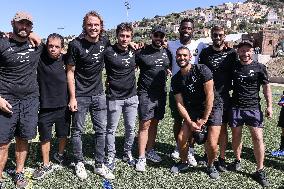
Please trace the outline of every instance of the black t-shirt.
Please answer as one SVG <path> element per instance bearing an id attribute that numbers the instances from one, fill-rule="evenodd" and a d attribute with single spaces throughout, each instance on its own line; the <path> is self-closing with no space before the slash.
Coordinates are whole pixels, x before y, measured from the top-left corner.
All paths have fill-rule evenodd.
<path id="1" fill-rule="evenodd" d="M 103 66 L 104 68 L 103 55 L 105 50 L 110 44 L 109 40 L 105 36 L 99 38 L 99 42 L 93 43 L 88 41 L 84 38 L 80 38 L 78 37 L 69 43 L 68 49 L 68 53 L 67 64 L 75 66 L 75 90 L 76 96 L 92 96 L 97 95 L 103 93 L 102 74 Z"/>
<path id="2" fill-rule="evenodd" d="M 37 68 L 41 52 L 42 52 L 43 45 L 34 48 L 29 42 L 18 42 L 13 39 L 5 38 L 0 38 L 0 95 L 7 99 L 25 99 L 33 97 L 38 97 L 39 95 L 37 79 Z"/>
<path id="3" fill-rule="evenodd" d="M 243 65 L 239 62 L 237 62 L 233 70 L 233 93 L 232 95 L 233 107 L 235 107 L 246 110 L 255 109 L 259 109 L 260 107 L 260 103 L 259 105 L 260 100 L 259 93 L 260 89 L 260 85 L 267 84 L 269 84 L 267 71 L 265 66 L 255 61 L 251 62 L 253 63 L 247 65 Z"/>
<path id="4" fill-rule="evenodd" d="M 140 69 L 140 75 L 138 81 L 138 93 L 147 93 L 156 97 L 160 97 L 161 93 L 166 92 L 166 69 L 170 67 L 172 58 L 171 54 L 169 50 L 163 48 L 161 49 L 155 49 L 152 45 L 148 45 L 137 54 L 136 58 L 136 62 Z"/>
<path id="5" fill-rule="evenodd" d="M 107 98 L 114 100 L 116 99 L 120 100 L 129 98 L 135 95 L 136 95 L 136 85 L 135 70 L 136 66 L 135 59 L 135 54 L 133 50 L 122 51 L 117 47 L 117 43 L 115 45 L 108 47 L 105 53 L 104 57 L 105 65 L 107 76 L 108 87 L 106 91 Z"/>
<path id="6" fill-rule="evenodd" d="M 191 109 L 203 111 L 205 108 L 205 100 L 206 98 L 204 88 L 204 84 L 208 81 L 213 79 L 213 77 L 212 73 L 208 67 L 204 65 L 200 64 L 193 64 L 188 74 L 186 75 L 182 75 L 180 70 L 178 73 L 172 77 L 171 85 L 174 94 L 178 94 L 181 93 L 185 107 L 188 109 Z"/>
<path id="7" fill-rule="evenodd" d="M 52 59 L 48 56 L 48 52 L 45 49 L 41 56 L 40 61 L 38 67 L 38 80 L 40 92 L 40 107 L 43 108 L 55 108 L 67 106 L 68 97 L 67 88 L 67 81 L 65 69 L 64 67 L 65 65 L 64 55 L 60 55 L 62 56 L 57 60 Z"/>
<path id="8" fill-rule="evenodd" d="M 202 50 L 199 56 L 199 64 L 204 64 L 212 71 L 215 89 L 216 90 L 215 97 L 218 102 L 219 103 L 223 102 L 224 98 L 228 98 L 229 96 L 229 92 L 231 88 L 232 84 L 232 70 L 234 65 L 237 60 L 237 54 L 235 50 L 231 48 L 227 48 L 222 50 L 223 51 L 215 51 L 212 46 L 210 46 Z"/>

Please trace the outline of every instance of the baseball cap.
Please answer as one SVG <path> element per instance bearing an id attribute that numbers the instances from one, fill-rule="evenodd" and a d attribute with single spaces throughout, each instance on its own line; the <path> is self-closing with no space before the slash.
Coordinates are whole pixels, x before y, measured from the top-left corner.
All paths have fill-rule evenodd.
<path id="1" fill-rule="evenodd" d="M 241 46 L 247 45 L 251 47 L 252 49 L 253 45 L 253 42 L 249 40 L 245 40 L 241 41 L 238 45 L 238 48 L 243 47 Z"/>
<path id="2" fill-rule="evenodd" d="M 159 32 L 164 34 L 165 36 L 166 33 L 165 28 L 164 28 L 160 26 L 156 26 L 152 29 L 152 33 L 156 33 Z"/>
<path id="3" fill-rule="evenodd" d="M 31 14 L 28 13 L 23 11 L 20 11 L 16 13 L 13 19 L 15 21 L 27 20 L 31 22 L 32 23 L 33 23 L 33 19 L 31 15 Z"/>

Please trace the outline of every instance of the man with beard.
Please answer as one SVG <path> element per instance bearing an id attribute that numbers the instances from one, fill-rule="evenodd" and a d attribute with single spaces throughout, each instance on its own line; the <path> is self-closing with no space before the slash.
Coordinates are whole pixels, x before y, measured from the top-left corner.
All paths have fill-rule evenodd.
<path id="1" fill-rule="evenodd" d="M 191 57 L 189 49 L 185 47 L 181 47 L 177 49 L 176 56 L 176 61 L 180 69 L 177 74 L 173 76 L 171 84 L 172 89 L 176 99 L 177 107 L 180 114 L 184 121 L 180 131 L 178 135 L 178 144 L 180 155 L 181 161 L 171 168 L 172 173 L 177 173 L 185 170 L 189 168 L 188 152 L 189 142 L 193 137 L 193 132 L 199 132 L 202 128 L 207 122 L 212 109 L 214 98 L 214 90 L 213 77 L 212 73 L 208 67 L 204 65 L 200 64 L 190 64 L 190 59 Z"/>
<path id="2" fill-rule="evenodd" d="M 225 151 L 227 144 L 227 126 L 229 115 L 228 116 L 230 95 L 229 92 L 232 84 L 231 71 L 234 64 L 237 59 L 237 55 L 235 50 L 231 48 L 225 46 L 225 31 L 223 27 L 219 26 L 214 26 L 211 30 L 211 37 L 214 44 L 202 50 L 199 59 L 199 64 L 204 64 L 212 71 L 215 89 L 216 90 L 214 102 L 214 106 L 211 113 L 211 118 L 207 124 L 209 126 L 208 131 L 208 137 L 206 145 L 207 145 L 206 150 L 208 158 L 208 173 L 211 178 L 216 179 L 219 177 L 218 171 L 215 168 L 213 164 L 215 159 L 217 158 L 218 148 L 218 139 L 220 142 L 220 149 L 221 151 L 218 163 L 218 169 L 221 171 L 226 171 L 225 156 Z"/>
<path id="3" fill-rule="evenodd" d="M 180 69 L 176 62 L 176 58 L 175 57 L 176 51 L 179 47 L 184 46 L 188 48 L 192 57 L 190 62 L 193 64 L 198 63 L 198 57 L 202 49 L 206 47 L 207 46 L 203 43 L 192 39 L 193 35 L 194 27 L 194 22 L 192 19 L 186 18 L 181 21 L 179 29 L 179 40 L 171 41 L 168 42 L 168 48 L 170 51 L 172 55 L 172 75 L 174 76 L 179 70 Z M 169 104 L 174 122 L 173 128 L 175 140 L 177 141 L 178 134 L 181 128 L 182 124 L 182 118 L 180 115 L 176 106 L 175 98 L 173 94 L 172 89 L 169 94 Z M 197 165 L 194 155 L 193 141 L 191 141 L 188 156 L 189 163 L 193 166 Z M 177 145 L 175 150 L 171 155 L 172 157 L 178 159 L 179 157 L 178 147 Z"/>
<path id="4" fill-rule="evenodd" d="M 77 176 L 81 179 L 87 179 L 87 173 L 85 169 L 82 148 L 82 141 L 81 137 L 84 130 L 86 114 L 89 110 L 95 132 L 94 137 L 94 147 L 95 151 L 94 153 L 95 159 L 94 172 L 108 179 L 112 179 L 115 177 L 104 164 L 105 154 L 105 136 L 107 120 L 107 108 L 105 95 L 103 91 L 102 76 L 102 72 L 104 65 L 103 54 L 105 50 L 110 44 L 109 40 L 102 35 L 103 31 L 103 21 L 100 15 L 96 11 L 91 11 L 84 15 L 82 29 L 83 27 L 83 35 L 74 39 L 70 44 L 69 42 L 67 64 L 67 78 L 70 97 L 69 104 L 69 109 L 74 113 L 72 117 L 73 118 L 71 130 L 71 135 L 73 146 L 73 151 L 75 159 L 75 171 Z"/>
<path id="5" fill-rule="evenodd" d="M 13 32 L 11 38 L 1 38 L 0 41 L 0 118 L 0 185 L 3 186 L 2 174 L 8 157 L 8 149 L 11 141 L 15 136 L 16 142 L 15 150 L 16 156 L 16 164 L 15 183 L 17 188 L 24 188 L 28 185 L 28 181 L 25 179 L 23 171 L 24 165 L 28 151 L 28 140 L 33 139 L 36 135 L 37 122 L 38 120 L 39 95 L 36 72 L 38 63 L 42 49 L 42 45 L 35 48 L 31 45 L 28 39 L 29 36 L 33 27 L 33 20 L 31 14 L 24 12 L 17 12 L 12 21 Z"/>
<path id="6" fill-rule="evenodd" d="M 250 131 L 252 139 L 254 154 L 257 163 L 257 167 L 256 171 L 253 175 L 256 181 L 260 183 L 264 187 L 269 185 L 264 169 L 263 161 L 264 163 L 265 149 L 263 139 L 263 114 L 261 110 L 259 91 L 262 84 L 264 97 L 265 97 L 267 107 L 265 113 L 268 118 L 272 118 L 272 97 L 271 90 L 268 79 L 267 71 L 265 66 L 257 62 L 252 59 L 253 53 L 253 43 L 250 41 L 243 41 L 239 43 L 237 52 L 240 60 L 235 65 L 233 69 L 233 82 L 232 105 L 232 110 L 229 123 L 232 130 L 232 146 L 236 159 L 233 164 L 234 170 L 239 171 L 241 170 L 241 156 L 242 144 L 241 140 L 242 136 L 242 126 L 247 125 Z"/>
<path id="7" fill-rule="evenodd" d="M 132 150 L 135 134 L 135 124 L 137 115 L 138 99 L 136 89 L 136 85 L 135 70 L 136 66 L 135 59 L 135 51 L 129 46 L 133 36 L 133 29 L 130 23 L 120 23 L 116 29 L 117 43 L 107 48 L 104 55 L 104 59 L 107 77 L 106 81 L 107 85 L 106 93 L 107 97 L 107 118 L 106 141 L 106 154 L 107 152 L 106 164 L 110 170 L 115 170 L 115 156 L 116 152 L 115 147 L 115 135 L 121 113 L 123 114 L 125 131 L 125 140 L 124 145 L 123 160 L 127 162 L 131 165 L 134 165 L 134 160 L 132 156 Z"/>
<path id="8" fill-rule="evenodd" d="M 166 99 L 166 81 L 167 69 L 169 69 L 171 64 L 171 54 L 168 50 L 163 47 L 166 33 L 164 28 L 156 26 L 152 31 L 151 40 L 152 38 L 152 44 L 147 46 L 139 52 L 136 58 L 136 62 L 140 69 L 140 75 L 138 80 L 139 112 L 139 121 L 140 119 L 138 137 L 139 158 L 136 167 L 136 171 L 145 171 L 146 162 L 146 158 L 154 162 L 161 162 L 161 157 L 157 155 L 153 148 L 155 141 L 157 133 L 157 128 L 159 121 L 163 119 L 165 111 Z"/>

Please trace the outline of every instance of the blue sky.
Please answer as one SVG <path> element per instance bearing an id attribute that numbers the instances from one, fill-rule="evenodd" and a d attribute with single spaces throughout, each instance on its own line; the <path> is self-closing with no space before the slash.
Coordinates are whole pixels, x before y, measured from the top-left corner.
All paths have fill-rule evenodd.
<path id="1" fill-rule="evenodd" d="M 42 37 L 46 37 L 51 33 L 56 32 L 65 36 L 71 34 L 78 35 L 81 31 L 82 27 L 82 19 L 87 12 L 91 10 L 94 10 L 100 13 L 104 20 L 106 29 L 115 28 L 117 24 L 127 21 L 133 21 L 140 20 L 144 17 L 147 18 L 151 18 L 157 15 L 163 16 L 173 12 L 179 12 L 190 9 L 193 9 L 197 7 L 208 7 L 211 5 L 218 5 L 227 2 L 238 2 L 238 0 L 128 0 L 131 8 L 128 12 L 128 18 L 126 14 L 126 8 L 124 5 L 125 0 L 56 0 L 15 0 L 11 1 L 5 1 L 1 2 L 0 21 L 0 31 L 10 31 L 12 30 L 10 22 L 17 11 L 22 10 L 29 12 L 34 16 L 34 31 L 38 33 Z M 243 0 L 239 0 L 239 2 L 243 2 Z M 63 28 L 65 29 L 58 29 Z"/>

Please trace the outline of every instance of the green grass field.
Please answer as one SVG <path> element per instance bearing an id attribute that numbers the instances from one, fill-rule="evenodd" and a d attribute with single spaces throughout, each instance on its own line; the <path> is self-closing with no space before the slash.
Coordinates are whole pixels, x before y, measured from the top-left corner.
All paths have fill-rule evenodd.
<path id="1" fill-rule="evenodd" d="M 158 129 L 158 134 L 155 147 L 163 159 L 160 164 L 148 163 L 146 172 L 142 173 L 136 172 L 133 167 L 130 167 L 125 163 L 120 160 L 122 156 L 123 137 L 124 129 L 121 121 L 118 128 L 116 140 L 117 142 L 117 157 L 118 159 L 115 171 L 116 180 L 111 181 L 113 188 L 132 188 L 136 189 L 168 188 L 251 188 L 262 188 L 259 184 L 251 178 L 251 173 L 255 171 L 255 162 L 253 154 L 251 139 L 248 132 L 248 128 L 244 127 L 243 132 L 243 143 L 242 164 L 243 168 L 241 172 L 236 173 L 232 172 L 221 173 L 221 178 L 218 180 L 210 180 L 205 171 L 205 167 L 199 167 L 192 168 L 184 173 L 174 175 L 170 171 L 171 166 L 175 163 L 168 155 L 174 148 L 175 143 L 173 138 L 172 129 L 172 121 L 169 108 L 167 106 L 165 118 L 160 123 Z M 265 168 L 271 184 L 271 188 L 284 188 L 284 157 L 273 157 L 269 155 L 271 151 L 277 149 L 279 144 L 280 130 L 277 126 L 278 117 L 280 109 L 277 103 L 284 88 L 280 87 L 273 87 L 273 103 L 274 113 L 273 118 L 269 120 L 265 119 L 264 139 L 266 147 Z M 43 180 L 37 181 L 30 180 L 30 188 L 103 188 L 103 179 L 93 173 L 93 166 L 86 166 L 88 173 L 88 178 L 84 181 L 80 181 L 74 174 L 74 170 L 72 166 L 68 166 L 54 171 Z M 92 127 L 89 117 L 86 126 L 86 132 L 83 137 L 83 141 L 84 153 L 86 160 L 92 160 L 94 146 L 92 144 Z M 35 168 L 41 159 L 38 142 L 32 142 L 26 166 L 31 168 Z M 6 168 L 14 168 L 14 159 L 13 150 L 14 146 L 12 145 L 10 151 L 10 156 Z M 230 162 L 234 160 L 234 156 L 231 147 L 230 143 L 227 152 L 227 161 Z M 6 188 L 14 188 L 11 176 L 6 179 Z M 203 147 L 196 145 L 196 149 L 197 157 L 203 154 Z M 134 150 L 133 148 L 134 155 L 137 159 L 137 140 L 135 140 Z M 71 160 L 71 149 L 69 144 L 67 151 L 68 156 Z M 57 149 L 55 140 L 52 154 Z M 28 173 L 26 177 L 31 177 Z"/>

